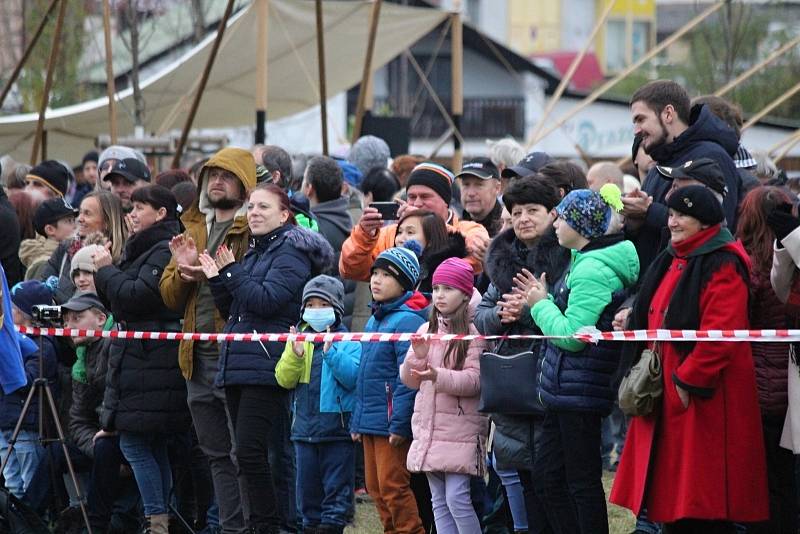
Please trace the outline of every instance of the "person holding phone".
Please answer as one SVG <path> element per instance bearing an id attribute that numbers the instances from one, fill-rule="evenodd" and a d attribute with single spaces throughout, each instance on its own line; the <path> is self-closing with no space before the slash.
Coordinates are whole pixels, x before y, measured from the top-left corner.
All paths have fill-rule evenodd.
<path id="1" fill-rule="evenodd" d="M 453 174 L 445 168 L 433 163 L 425 162 L 416 166 L 408 178 L 406 190 L 408 202 L 399 201 L 397 217 L 401 218 L 409 211 L 423 209 L 431 211 L 441 218 L 448 226 L 448 231 L 456 231 L 464 236 L 469 254 L 467 259 L 476 273 L 482 272 L 482 264 L 489 242 L 489 235 L 483 226 L 474 222 L 459 220 L 449 207 L 452 197 Z M 369 268 L 381 252 L 393 246 L 398 228 L 396 224 L 384 225 L 385 219 L 377 208 L 367 207 L 356 225 L 343 245 L 339 263 L 339 270 L 342 277 L 366 282 L 370 276 Z"/>

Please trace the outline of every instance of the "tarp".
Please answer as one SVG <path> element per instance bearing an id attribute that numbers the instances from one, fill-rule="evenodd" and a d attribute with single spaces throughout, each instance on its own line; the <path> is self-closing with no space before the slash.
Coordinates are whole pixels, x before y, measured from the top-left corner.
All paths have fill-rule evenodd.
<path id="1" fill-rule="evenodd" d="M 319 103 L 315 3 L 307 0 L 270 0 L 268 62 L 268 118 L 273 120 L 300 112 Z M 248 125 L 254 122 L 257 24 L 256 7 L 252 4 L 230 19 L 193 126 L 198 129 Z M 325 37 L 327 94 L 331 96 L 360 83 L 366 51 L 371 3 L 362 1 L 327 1 L 323 2 Z M 215 37 L 214 32 L 178 60 L 141 84 L 146 104 L 145 132 L 161 134 L 183 126 L 194 93 Z M 91 146 L 98 135 L 108 133 L 107 98 L 99 99 L 46 112 L 47 156 L 72 161 L 79 157 Z M 384 2 L 381 9 L 372 67 L 380 68 L 440 24 L 449 14 L 441 10 L 409 7 Z M 28 161 L 36 127 L 37 113 L 0 117 L 0 154 L 8 154 L 21 161 Z M 132 89 L 118 93 L 118 135 L 123 136 L 133 135 Z"/>

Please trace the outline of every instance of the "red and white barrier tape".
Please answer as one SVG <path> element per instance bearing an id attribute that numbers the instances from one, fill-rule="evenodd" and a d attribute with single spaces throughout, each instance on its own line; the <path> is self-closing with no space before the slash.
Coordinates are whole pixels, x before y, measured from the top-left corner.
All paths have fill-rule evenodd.
<path id="1" fill-rule="evenodd" d="M 122 331 L 107 331 L 61 328 L 17 327 L 22 334 L 45 335 L 60 337 L 99 337 L 123 339 L 167 340 L 274 342 L 299 341 L 321 342 L 334 341 L 379 342 L 409 341 L 416 333 L 359 333 L 355 332 L 341 333 L 238 333 L 234 334 Z M 587 330 L 571 336 L 516 335 L 497 336 L 441 334 L 425 334 L 428 339 L 447 341 L 455 340 L 544 339 L 562 339 L 573 338 L 584 342 L 613 341 L 627 342 L 634 341 L 675 341 L 784 342 L 800 341 L 800 329 L 768 330 L 709 330 L 705 331 L 685 330 L 659 330 L 648 330 L 602 332 L 595 330 Z"/>

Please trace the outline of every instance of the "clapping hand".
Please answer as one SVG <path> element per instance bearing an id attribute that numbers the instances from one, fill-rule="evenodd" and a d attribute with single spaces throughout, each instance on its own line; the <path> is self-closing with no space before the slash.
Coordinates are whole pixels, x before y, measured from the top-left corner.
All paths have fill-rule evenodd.
<path id="1" fill-rule="evenodd" d="M 192 237 L 187 238 L 182 234 L 172 238 L 169 245 L 170 250 L 177 265 L 177 268 L 182 280 L 189 282 L 201 282 L 204 276 L 203 267 L 198 264 L 199 260 L 199 256 L 196 245 Z"/>
<path id="2" fill-rule="evenodd" d="M 411 344 L 414 351 L 416 358 L 423 359 L 427 358 L 428 353 L 430 346 L 430 341 L 422 335 L 416 334 L 411 337 Z"/>
<path id="3" fill-rule="evenodd" d="M 207 249 L 198 257 L 201 267 L 207 279 L 215 278 L 219 273 L 215 260 L 209 255 Z"/>
<path id="4" fill-rule="evenodd" d="M 438 375 L 437 370 L 429 365 L 427 365 L 425 370 L 421 371 L 414 369 L 410 371 L 411 375 L 417 378 L 421 381 L 425 381 L 427 380 L 435 383 Z"/>
<path id="5" fill-rule="evenodd" d="M 107 242 L 102 248 L 98 248 L 92 256 L 95 268 L 98 270 L 103 267 L 112 265 L 113 261 L 112 257 L 110 253 L 111 243 Z"/>
<path id="6" fill-rule="evenodd" d="M 305 354 L 304 342 L 299 340 L 292 341 L 292 346 L 294 354 L 299 358 L 303 358 Z M 290 334 L 298 334 L 297 330 L 294 326 L 290 326 Z"/>
<path id="7" fill-rule="evenodd" d="M 218 248 L 215 260 L 218 270 L 222 270 L 229 265 L 235 262 L 235 257 L 233 253 L 227 246 L 228 245 L 223 244 Z"/>
<path id="8" fill-rule="evenodd" d="M 518 292 L 525 296 L 528 305 L 532 307 L 541 300 L 547 298 L 548 288 L 546 278 L 546 273 L 542 273 L 541 277 L 537 279 L 529 270 L 523 269 L 521 273 L 517 274 L 514 278 L 515 287 Z"/>
<path id="9" fill-rule="evenodd" d="M 501 299 L 497 301 L 498 310 L 497 312 L 500 318 L 501 324 L 507 324 L 515 322 L 520 319 L 525 302 L 525 297 L 521 294 L 513 293 L 503 294 Z"/>

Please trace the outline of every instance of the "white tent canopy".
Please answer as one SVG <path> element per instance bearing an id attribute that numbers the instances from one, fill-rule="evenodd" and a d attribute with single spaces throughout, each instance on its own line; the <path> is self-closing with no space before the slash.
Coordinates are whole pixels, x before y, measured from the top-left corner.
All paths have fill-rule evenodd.
<path id="1" fill-rule="evenodd" d="M 289 116 L 319 104 L 315 15 L 315 2 L 294 0 L 271 0 L 269 4 L 268 103 L 267 113 L 270 120 Z M 254 122 L 257 20 L 255 5 L 250 5 L 230 20 L 193 125 L 197 129 L 248 125 Z M 334 95 L 360 83 L 366 51 L 371 3 L 363 1 L 324 1 L 327 94 Z M 171 129 L 182 127 L 215 37 L 214 32 L 170 66 L 142 83 L 146 113 L 144 129 L 149 133 L 162 134 Z M 83 154 L 97 136 L 108 132 L 107 98 L 99 99 L 46 112 L 47 158 L 60 158 L 71 161 Z M 440 10 L 406 7 L 385 2 L 381 9 L 372 68 L 381 67 L 440 24 L 448 14 Z M 36 126 L 37 113 L 0 117 L 0 154 L 8 154 L 22 162 L 29 158 Z M 117 93 L 119 135 L 126 136 L 134 134 L 132 89 Z"/>

